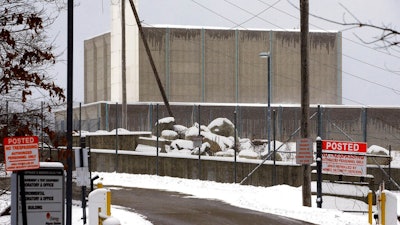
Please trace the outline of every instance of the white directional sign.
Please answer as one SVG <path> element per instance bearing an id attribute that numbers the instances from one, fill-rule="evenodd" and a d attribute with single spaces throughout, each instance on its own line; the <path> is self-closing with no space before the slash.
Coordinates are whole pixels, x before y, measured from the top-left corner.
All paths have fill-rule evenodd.
<path id="1" fill-rule="evenodd" d="M 23 171 L 24 175 L 25 193 L 26 207 L 28 224 L 41 225 L 64 225 L 64 173 L 62 165 L 57 168 L 50 168 L 34 170 L 29 170 Z M 23 225 L 22 214 L 22 208 L 20 196 L 19 197 L 18 206 L 17 210 L 18 214 L 17 225 Z M 20 187 L 19 178 L 18 180 L 18 187 Z"/>

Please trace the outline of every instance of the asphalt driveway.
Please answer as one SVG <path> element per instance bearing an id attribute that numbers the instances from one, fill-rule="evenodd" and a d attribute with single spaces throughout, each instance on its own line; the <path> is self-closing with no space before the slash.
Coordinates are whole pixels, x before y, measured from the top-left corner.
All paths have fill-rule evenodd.
<path id="1" fill-rule="evenodd" d="M 210 225 L 310 225 L 310 223 L 272 214 L 265 213 L 232 206 L 221 201 L 215 200 L 193 198 L 190 196 L 175 192 L 171 192 L 159 190 L 119 187 L 117 188 L 107 187 L 112 189 L 112 204 L 134 209 L 135 212 L 145 216 L 155 225 L 201 225 L 205 224 Z"/>

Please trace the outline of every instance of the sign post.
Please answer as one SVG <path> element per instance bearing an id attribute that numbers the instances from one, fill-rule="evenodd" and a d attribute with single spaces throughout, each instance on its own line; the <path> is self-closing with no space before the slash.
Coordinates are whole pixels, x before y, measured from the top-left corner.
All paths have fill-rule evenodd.
<path id="1" fill-rule="evenodd" d="M 317 174 L 317 197 L 316 201 L 317 205 L 318 208 L 322 208 L 322 201 L 323 203 L 322 194 L 322 139 L 319 137 L 317 137 L 316 142 L 316 148 L 317 152 L 316 156 Z"/>

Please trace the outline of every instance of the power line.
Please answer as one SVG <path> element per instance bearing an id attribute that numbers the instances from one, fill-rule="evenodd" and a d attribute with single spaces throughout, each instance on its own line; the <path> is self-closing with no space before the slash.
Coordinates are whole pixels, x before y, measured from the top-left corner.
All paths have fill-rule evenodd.
<path id="1" fill-rule="evenodd" d="M 252 15 L 250 18 L 231 28 L 231 29 L 235 28 L 240 27 L 244 24 L 254 19 L 255 18 L 257 18 L 262 19 L 258 16 L 267 11 L 280 2 L 282 1 L 280 0 L 279 0 L 274 3 L 270 6 L 268 7 L 256 14 L 254 14 L 237 5 L 238 4 L 233 4 L 232 2 L 225 0 L 224 1 Z M 268 21 L 264 20 L 262 20 L 272 25 L 274 25 Z"/>
<path id="2" fill-rule="evenodd" d="M 220 17 L 234 24 L 236 24 L 236 22 L 224 16 L 223 16 L 219 13 L 205 6 L 194 0 L 190 0 L 199 6 L 207 10 Z"/>
<path id="3" fill-rule="evenodd" d="M 381 67 L 367 62 L 363 61 L 359 59 L 346 54 L 342 52 L 342 55 L 346 57 L 359 62 L 370 66 L 383 71 L 385 72 L 389 72 L 395 75 L 400 76 L 400 72 L 398 71 L 391 71 L 386 68 Z"/>

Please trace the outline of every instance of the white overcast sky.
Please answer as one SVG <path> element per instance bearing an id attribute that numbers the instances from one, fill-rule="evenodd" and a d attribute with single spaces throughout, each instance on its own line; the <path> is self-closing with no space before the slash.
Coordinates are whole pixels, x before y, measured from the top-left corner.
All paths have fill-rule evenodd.
<path id="1" fill-rule="evenodd" d="M 139 16 L 145 25 L 164 24 L 179 25 L 211 26 L 246 29 L 255 28 L 289 30 L 300 28 L 300 12 L 291 5 L 299 6 L 299 0 L 139 0 Z M 366 41 L 371 41 L 375 37 L 381 35 L 380 31 L 360 28 L 348 30 L 345 28 L 310 16 L 310 30 L 338 30 L 343 31 L 342 49 L 343 73 L 343 104 L 372 106 L 377 105 L 387 105 L 400 106 L 400 48 L 383 49 L 375 45 L 366 45 L 360 41 L 359 37 Z M 364 0 L 310 0 L 310 13 L 341 22 L 355 22 L 351 14 L 357 17 L 360 21 L 377 25 L 389 25 L 400 31 L 400 0 L 384 0 L 380 1 Z M 78 102 L 83 100 L 83 41 L 93 37 L 110 31 L 110 4 L 118 4 L 121 0 L 81 0 L 76 2 L 77 6 L 74 11 L 74 101 Z M 58 64 L 56 68 L 57 83 L 66 88 L 66 61 L 67 25 L 65 12 L 58 20 L 52 31 L 59 52 L 64 51 L 62 58 L 64 62 Z"/>

